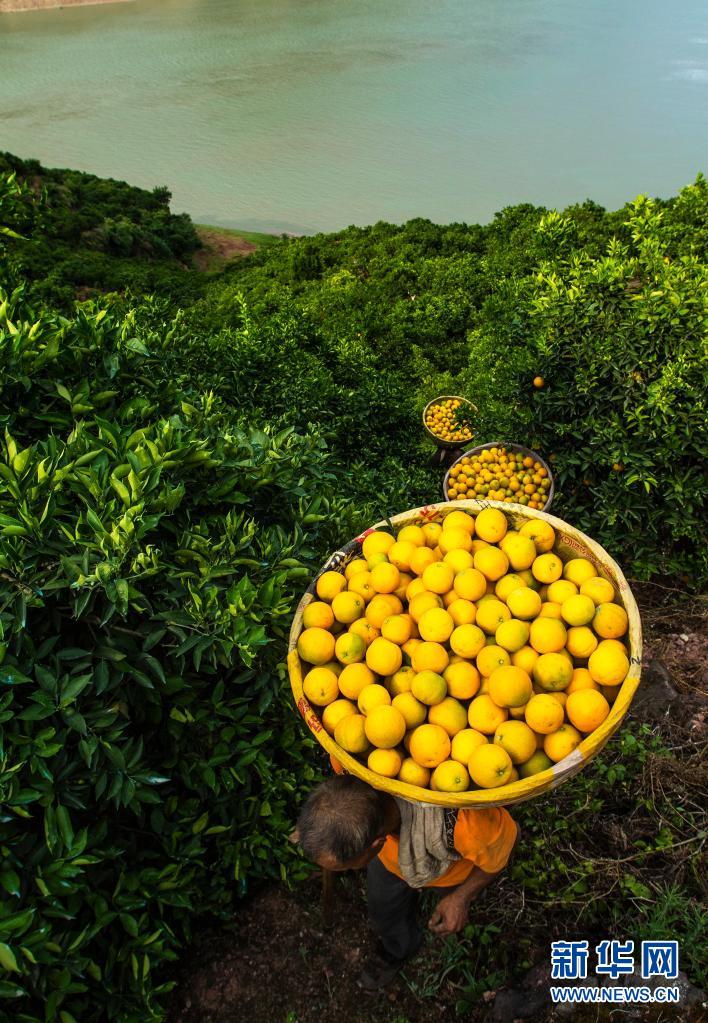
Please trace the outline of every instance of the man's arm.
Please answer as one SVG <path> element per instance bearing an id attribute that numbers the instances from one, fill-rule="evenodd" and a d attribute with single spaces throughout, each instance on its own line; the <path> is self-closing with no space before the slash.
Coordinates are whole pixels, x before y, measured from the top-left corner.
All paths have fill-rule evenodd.
<path id="1" fill-rule="evenodd" d="M 432 914 L 428 923 L 428 927 L 433 933 L 444 937 L 461 930 L 467 922 L 469 906 L 479 893 L 493 881 L 502 871 L 494 873 L 487 873 L 478 867 L 474 866 L 467 879 L 451 893 L 441 899 Z M 519 828 L 516 824 L 515 847 L 519 838 Z"/>
<path id="2" fill-rule="evenodd" d="M 469 906 L 479 893 L 497 877 L 501 871 L 494 874 L 488 874 L 475 866 L 466 880 L 451 893 L 445 896 L 439 901 L 428 922 L 428 926 L 431 931 L 440 936 L 445 936 L 460 931 L 467 922 Z"/>

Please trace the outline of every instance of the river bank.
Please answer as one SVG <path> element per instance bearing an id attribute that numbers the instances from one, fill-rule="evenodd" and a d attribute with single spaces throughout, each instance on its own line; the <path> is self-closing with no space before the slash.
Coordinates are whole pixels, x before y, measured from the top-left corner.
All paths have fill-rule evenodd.
<path id="1" fill-rule="evenodd" d="M 127 2 L 131 0 L 0 0 L 0 13 L 15 13 L 28 11 L 54 9 L 75 6 L 84 6 L 108 3 Z"/>

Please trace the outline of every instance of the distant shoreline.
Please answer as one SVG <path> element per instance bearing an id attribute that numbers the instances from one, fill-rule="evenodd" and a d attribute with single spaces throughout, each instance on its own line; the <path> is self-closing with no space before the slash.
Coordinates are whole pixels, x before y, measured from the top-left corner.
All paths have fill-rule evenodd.
<path id="1" fill-rule="evenodd" d="M 67 7 L 123 2 L 130 2 L 130 0 L 0 0 L 0 13 L 14 13 L 39 10 L 57 9 Z"/>

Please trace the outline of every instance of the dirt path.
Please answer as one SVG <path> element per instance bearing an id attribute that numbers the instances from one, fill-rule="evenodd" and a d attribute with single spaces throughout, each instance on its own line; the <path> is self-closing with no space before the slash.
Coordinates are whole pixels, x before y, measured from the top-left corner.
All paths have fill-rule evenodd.
<path id="1" fill-rule="evenodd" d="M 204 271 L 219 269 L 232 259 L 246 256 L 256 251 L 259 246 L 235 234 L 221 231 L 217 228 L 197 227 L 197 233 L 204 247 L 195 253 L 193 259 L 194 266 L 198 269 Z"/>

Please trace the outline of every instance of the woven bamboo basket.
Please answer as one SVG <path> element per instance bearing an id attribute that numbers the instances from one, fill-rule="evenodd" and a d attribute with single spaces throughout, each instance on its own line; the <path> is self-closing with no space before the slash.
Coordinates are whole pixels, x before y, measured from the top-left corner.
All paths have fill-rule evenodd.
<path id="1" fill-rule="evenodd" d="M 426 417 L 431 406 L 446 400 L 459 400 L 470 415 L 470 420 L 478 410 L 476 406 L 469 400 L 459 395 L 442 395 L 431 400 L 426 406 L 422 414 L 423 427 L 428 435 L 439 448 L 450 449 L 460 448 L 461 444 L 470 442 L 451 441 L 445 440 L 435 435 L 431 429 L 427 426 Z"/>
<path id="2" fill-rule="evenodd" d="M 452 793 L 434 791 L 380 776 L 341 748 L 325 730 L 303 692 L 303 666 L 296 647 L 302 627 L 302 615 L 306 606 L 315 598 L 315 578 L 296 609 L 289 637 L 288 670 L 295 703 L 311 732 L 328 753 L 336 758 L 345 770 L 376 788 L 417 803 L 466 808 L 507 805 L 531 799 L 557 787 L 577 773 L 598 754 L 624 719 L 639 684 L 642 653 L 641 621 L 636 603 L 624 575 L 616 563 L 599 544 L 567 523 L 544 512 L 509 503 L 465 500 L 434 504 L 401 513 L 368 529 L 330 557 L 318 575 L 325 571 L 343 571 L 348 562 L 361 555 L 361 544 L 367 534 L 376 529 L 397 531 L 405 525 L 443 520 L 450 511 L 461 509 L 476 514 L 485 507 L 500 508 L 514 528 L 533 518 L 548 521 L 556 532 L 555 552 L 565 561 L 573 557 L 585 557 L 595 565 L 598 574 L 608 579 L 615 588 L 618 600 L 626 610 L 629 621 L 628 637 L 630 669 L 604 722 L 564 759 L 543 772 L 498 788 Z"/>
<path id="3" fill-rule="evenodd" d="M 497 447 L 504 447 L 513 452 L 519 452 L 540 462 L 547 472 L 551 484 L 546 503 L 542 510 L 546 512 L 550 511 L 555 493 L 554 476 L 550 466 L 539 453 L 519 444 L 506 442 L 492 441 L 464 451 L 456 461 L 447 469 L 443 483 L 442 492 L 444 501 L 448 501 L 447 495 L 451 471 L 463 458 L 479 455 L 482 451 Z"/>

